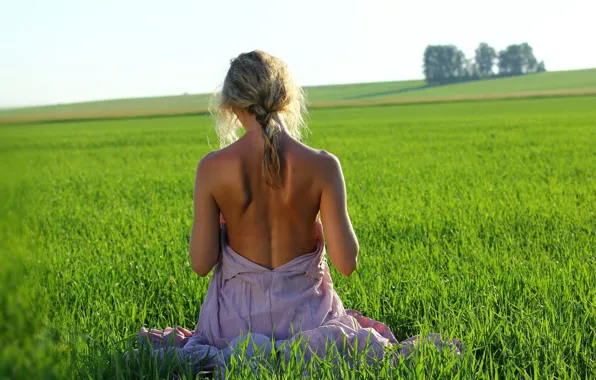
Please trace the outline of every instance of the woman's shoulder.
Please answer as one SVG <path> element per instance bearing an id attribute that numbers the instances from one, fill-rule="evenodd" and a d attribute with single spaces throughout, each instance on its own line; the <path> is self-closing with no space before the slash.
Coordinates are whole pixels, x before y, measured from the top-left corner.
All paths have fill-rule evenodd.
<path id="1" fill-rule="evenodd" d="M 334 170 L 341 165 L 338 157 L 332 153 L 328 151 L 320 149 L 309 148 L 309 152 L 311 156 L 313 161 L 315 162 L 316 166 L 326 171 L 329 170 Z"/>
<path id="2" fill-rule="evenodd" d="M 337 177 L 337 174 L 341 172 L 341 167 L 339 159 L 337 156 L 327 150 L 312 148 L 302 144 L 298 147 L 298 149 L 288 152 L 290 157 L 286 157 L 294 164 L 303 168 L 302 172 L 309 173 L 309 175 L 326 181 L 334 177 Z"/>
<path id="3" fill-rule="evenodd" d="M 220 151 L 211 151 L 201 158 L 197 166 L 197 173 L 202 172 L 204 173 L 213 170 L 213 166 L 217 165 L 218 160 L 219 162 L 218 156 L 218 152 Z"/>
<path id="4" fill-rule="evenodd" d="M 229 161 L 237 156 L 235 153 L 236 148 L 233 143 L 232 145 L 223 148 L 218 150 L 214 150 L 209 152 L 199 160 L 198 167 L 203 167 L 206 169 L 219 166 Z"/>
<path id="5" fill-rule="evenodd" d="M 239 160 L 235 159 L 235 155 L 230 153 L 229 146 L 223 149 L 211 151 L 201 158 L 197 165 L 196 173 L 198 178 L 199 176 L 203 178 L 203 181 L 212 182 L 219 181 L 219 178 L 224 174 L 228 172 L 235 167 L 234 164 Z"/>
<path id="6" fill-rule="evenodd" d="M 327 165 L 334 166 L 339 164 L 340 162 L 338 157 L 332 153 L 325 150 L 318 150 L 317 152 L 317 156 L 320 161 L 327 164 Z"/>
<path id="7" fill-rule="evenodd" d="M 298 147 L 297 151 L 303 156 L 310 159 L 320 165 L 333 165 L 339 162 L 339 159 L 335 155 L 328 151 L 311 147 L 301 142 L 298 142 L 297 147 Z"/>

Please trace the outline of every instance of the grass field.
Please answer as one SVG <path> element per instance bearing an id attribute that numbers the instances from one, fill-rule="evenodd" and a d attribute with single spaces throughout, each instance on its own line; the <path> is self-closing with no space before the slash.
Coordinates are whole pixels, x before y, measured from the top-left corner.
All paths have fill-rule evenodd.
<path id="1" fill-rule="evenodd" d="M 374 372 L 381 377 L 448 378 L 588 378 L 596 374 L 596 150 L 596 96 L 312 110 L 308 144 L 334 152 L 342 162 L 347 184 L 349 209 L 361 246 L 359 269 L 348 279 L 333 270 L 333 281 L 344 304 L 390 325 L 399 340 L 422 332 L 436 332 L 461 339 L 466 348 L 455 374 L 453 361 L 433 352 L 412 360 L 412 366 Z M 194 326 L 209 282 L 192 273 L 187 252 L 192 214 L 192 191 L 196 164 L 216 143 L 209 118 L 202 116 L 150 119 L 0 126 L 0 228 L 3 267 L 0 271 L 0 378 L 58 377 L 93 378 L 156 377 L 159 372 L 153 365 L 129 368 L 116 359 L 140 327 Z M 339 370 L 346 378 L 374 378 L 369 370 L 327 366 L 325 374 L 336 376 Z M 240 362 L 231 371 L 246 371 L 246 363 Z"/>
<path id="2" fill-rule="evenodd" d="M 305 87 L 311 108 L 346 106 L 360 106 L 375 103 L 416 103 L 425 102 L 467 100 L 480 97 L 495 98 L 509 98 L 519 96 L 558 96 L 570 94 L 596 94 L 596 69 L 550 72 L 517 77 L 503 78 L 432 87 L 427 87 L 422 80 L 353 84 Z M 0 110 L 0 123 L 31 121 L 129 117 L 159 115 L 172 115 L 204 113 L 207 109 L 210 96 L 206 94 L 130 99 L 122 99 L 6 110 Z"/>

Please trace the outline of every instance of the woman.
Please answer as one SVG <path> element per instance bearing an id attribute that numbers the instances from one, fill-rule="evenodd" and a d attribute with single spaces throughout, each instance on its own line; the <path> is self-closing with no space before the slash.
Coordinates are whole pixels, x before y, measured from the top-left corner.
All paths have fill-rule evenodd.
<path id="1" fill-rule="evenodd" d="M 373 357 L 382 357 L 384 348 L 398 343 L 388 327 L 351 310 L 345 310 L 333 286 L 325 256 L 323 230 L 329 257 L 340 273 L 348 277 L 356 269 L 359 246 L 346 208 L 346 189 L 339 160 L 328 152 L 312 149 L 299 142 L 304 127 L 305 97 L 282 61 L 259 50 L 242 54 L 232 61 L 221 91 L 221 98 L 216 110 L 218 134 L 225 148 L 208 154 L 198 164 L 194 196 L 194 219 L 190 244 L 191 267 L 200 276 L 205 276 L 215 267 L 195 332 L 180 328 L 149 331 L 141 329 L 140 341 L 149 341 L 162 355 L 165 342 L 173 342 L 179 356 L 206 361 L 206 367 L 225 363 L 242 335 L 250 334 L 254 346 L 271 351 L 273 338 L 275 347 L 282 350 L 301 335 L 310 355 L 324 355 L 327 342 L 346 343 L 352 349 L 366 346 Z M 236 138 L 241 127 L 245 132 L 241 138 Z"/>

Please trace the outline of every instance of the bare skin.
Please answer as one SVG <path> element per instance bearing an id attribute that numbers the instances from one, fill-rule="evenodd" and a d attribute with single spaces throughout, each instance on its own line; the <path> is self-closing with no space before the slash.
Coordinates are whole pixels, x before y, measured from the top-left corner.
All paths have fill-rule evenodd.
<path id="1" fill-rule="evenodd" d="M 193 270 L 200 276 L 206 276 L 218 261 L 220 248 L 220 216 L 225 219 L 230 247 L 236 252 L 255 263 L 272 270 L 316 249 L 317 241 L 316 219 L 320 211 L 327 247 L 327 252 L 333 264 L 342 274 L 349 276 L 357 267 L 358 243 L 347 211 L 345 184 L 339 160 L 331 154 L 324 151 L 311 149 L 282 131 L 280 142 L 283 151 L 282 184 L 280 188 L 270 188 L 262 178 L 261 167 L 264 146 L 260 125 L 254 116 L 245 111 L 240 111 L 236 114 L 246 130 L 245 135 L 233 144 L 221 150 L 209 153 L 198 164 L 194 196 L 194 217 L 190 245 L 190 253 Z"/>

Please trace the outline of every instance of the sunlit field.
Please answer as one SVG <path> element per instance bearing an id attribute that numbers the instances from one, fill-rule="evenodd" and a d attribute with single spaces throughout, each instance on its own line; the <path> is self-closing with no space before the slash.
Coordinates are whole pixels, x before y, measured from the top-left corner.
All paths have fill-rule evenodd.
<path id="1" fill-rule="evenodd" d="M 312 108 L 320 108 L 361 105 L 368 106 L 373 104 L 447 102 L 464 98 L 470 100 L 481 98 L 541 97 L 575 95 L 596 95 L 596 69 L 585 69 L 568 71 L 548 72 L 503 78 L 465 82 L 439 86 L 427 86 L 424 80 L 394 81 L 386 82 L 315 86 L 304 87 Z M 32 121 L 121 118 L 125 117 L 204 114 L 207 110 L 211 98 L 211 94 L 183 94 L 185 95 L 145 98 L 119 99 L 0 110 L 0 123 Z"/>
<path id="2" fill-rule="evenodd" d="M 327 109 L 311 112 L 308 145 L 330 151 L 341 159 L 347 184 L 349 211 L 361 246 L 358 270 L 347 279 L 332 268 L 332 278 L 345 306 L 388 324 L 399 340 L 421 333 L 436 332 L 462 340 L 465 349 L 460 360 L 430 349 L 395 368 L 320 364 L 319 378 L 367 378 L 408 376 L 418 378 L 587 378 L 596 374 L 596 96 Z M 190 268 L 188 250 L 192 213 L 192 194 L 196 165 L 203 155 L 218 147 L 211 121 L 206 115 L 167 118 L 10 125 L 0 126 L 0 244 L 2 264 L 0 271 L 0 378 L 155 378 L 172 376 L 172 370 L 150 362 L 125 362 L 121 353 L 136 346 L 136 333 L 141 326 L 160 328 L 179 325 L 193 330 L 210 279 L 198 277 Z M 301 378 L 305 368 L 262 365 L 258 372 L 245 361 L 236 361 L 227 371 L 231 378 Z"/>

